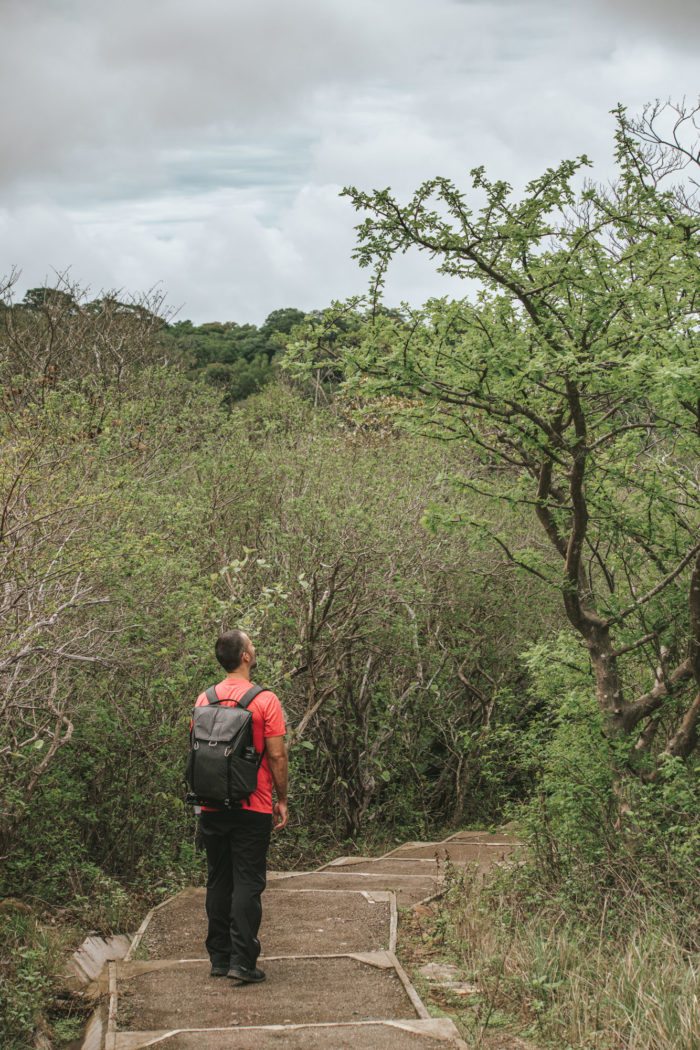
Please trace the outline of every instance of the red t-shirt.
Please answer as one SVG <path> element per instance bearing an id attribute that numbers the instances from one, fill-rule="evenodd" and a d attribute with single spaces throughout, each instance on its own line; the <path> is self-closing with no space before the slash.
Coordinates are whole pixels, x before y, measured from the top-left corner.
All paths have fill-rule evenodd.
<path id="1" fill-rule="evenodd" d="M 266 690 L 253 699 L 248 708 L 252 716 L 254 745 L 257 752 L 264 755 L 258 772 L 257 789 L 250 797 L 249 802 L 242 801 L 242 808 L 272 815 L 273 809 L 272 791 L 273 782 L 266 751 L 264 745 L 265 738 L 284 735 L 286 731 L 282 709 L 278 697 L 272 691 Z M 239 701 L 253 684 L 241 678 L 226 678 L 215 686 L 217 697 L 225 706 L 236 706 L 226 701 Z M 208 701 L 204 692 L 198 696 L 195 706 L 207 705 Z M 206 810 L 214 807 L 201 807 Z"/>

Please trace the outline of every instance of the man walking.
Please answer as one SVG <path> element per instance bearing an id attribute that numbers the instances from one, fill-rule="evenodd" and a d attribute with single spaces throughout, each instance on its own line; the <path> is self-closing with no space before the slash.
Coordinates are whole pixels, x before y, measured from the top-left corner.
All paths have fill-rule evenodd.
<path id="1" fill-rule="evenodd" d="M 207 950 L 211 961 L 211 977 L 227 976 L 240 982 L 257 983 L 265 980 L 265 973 L 256 964 L 261 949 L 257 936 L 262 915 L 261 896 L 266 884 L 266 858 L 272 830 L 282 829 L 288 822 L 287 787 L 287 756 L 284 743 L 285 725 L 280 702 L 273 692 L 264 689 L 247 706 L 252 716 L 254 747 L 262 757 L 258 772 L 256 791 L 235 810 L 201 806 L 200 825 L 208 866 L 206 909 L 208 920 Z M 236 706 L 251 686 L 251 674 L 256 666 L 255 648 L 244 631 L 232 630 L 220 635 L 215 644 L 215 656 L 228 674 L 214 689 L 221 705 Z M 197 698 L 196 706 L 208 704 L 207 695 L 203 693 Z M 273 785 L 276 799 L 273 807 Z"/>

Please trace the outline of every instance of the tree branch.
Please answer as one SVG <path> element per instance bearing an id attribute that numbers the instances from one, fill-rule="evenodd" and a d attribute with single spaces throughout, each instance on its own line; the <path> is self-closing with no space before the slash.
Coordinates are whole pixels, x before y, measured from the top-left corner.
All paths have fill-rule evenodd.
<path id="1" fill-rule="evenodd" d="M 646 594 L 632 604 L 626 609 L 612 617 L 605 620 L 602 625 L 608 627 L 620 622 L 659 593 L 683 571 L 693 558 L 700 554 L 700 542 L 690 550 L 675 569 Z M 700 569 L 696 565 L 696 570 L 693 575 L 695 579 L 696 573 L 700 578 Z M 700 591 L 700 581 L 694 585 Z M 697 600 L 700 606 L 700 593 Z M 697 616 L 700 623 L 700 610 Z"/>
<path id="2" fill-rule="evenodd" d="M 665 749 L 665 753 L 671 756 L 683 758 L 688 756 L 694 749 L 698 740 L 698 721 L 700 717 L 700 691 L 696 696 L 693 703 L 685 715 L 678 730 L 668 743 Z"/>

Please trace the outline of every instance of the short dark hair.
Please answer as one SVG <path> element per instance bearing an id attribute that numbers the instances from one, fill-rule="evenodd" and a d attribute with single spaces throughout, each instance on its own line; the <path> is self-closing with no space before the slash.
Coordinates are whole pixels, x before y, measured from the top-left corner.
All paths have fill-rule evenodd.
<path id="1" fill-rule="evenodd" d="M 248 642 L 247 634 L 238 629 L 232 629 L 219 636 L 215 644 L 215 654 L 218 661 L 228 673 L 234 671 L 241 665 L 242 656 L 246 649 Z"/>

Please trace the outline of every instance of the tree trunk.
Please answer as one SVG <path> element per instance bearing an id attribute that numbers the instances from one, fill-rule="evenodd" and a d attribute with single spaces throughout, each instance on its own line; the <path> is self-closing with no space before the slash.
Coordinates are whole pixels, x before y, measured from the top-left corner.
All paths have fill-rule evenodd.
<path id="1" fill-rule="evenodd" d="M 604 716 L 609 734 L 613 737 L 620 737 L 630 732 L 633 726 L 627 724 L 623 699 L 622 684 L 616 656 L 610 637 L 609 630 L 605 627 L 596 626 L 591 628 L 589 636 L 586 640 L 592 663 L 596 682 L 596 691 L 599 708 Z"/>

